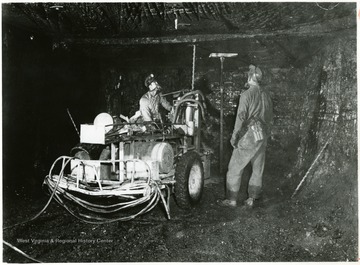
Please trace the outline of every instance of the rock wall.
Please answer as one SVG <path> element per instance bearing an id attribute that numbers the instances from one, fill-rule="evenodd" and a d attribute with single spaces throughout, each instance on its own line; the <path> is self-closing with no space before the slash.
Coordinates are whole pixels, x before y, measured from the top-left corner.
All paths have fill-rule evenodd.
<path id="1" fill-rule="evenodd" d="M 306 94 L 302 115 L 305 119 L 301 126 L 300 135 L 302 140 L 298 150 L 298 161 L 289 182 L 293 192 L 293 199 L 304 208 L 304 218 L 308 220 L 313 219 L 324 228 L 322 238 L 329 239 L 328 244 L 335 246 L 340 244 L 347 245 L 350 252 L 354 254 L 358 253 L 358 204 L 357 139 L 357 100 L 356 39 L 350 38 L 343 38 L 332 41 L 325 47 L 322 59 L 314 57 L 314 62 L 322 61 L 320 74 L 318 78 L 317 89 Z"/>
<path id="2" fill-rule="evenodd" d="M 357 124 L 356 79 L 356 41 L 352 39 L 342 39 L 330 43 L 324 50 L 322 58 L 318 57 L 313 60 L 317 67 L 321 66 L 317 77 L 314 81 L 314 89 L 307 91 L 301 116 L 303 120 L 300 127 L 300 136 L 302 140 L 299 148 L 298 155 L 297 168 L 307 167 L 317 152 L 328 142 L 336 151 L 337 156 L 352 160 L 356 159 L 357 151 L 356 145 L 357 141 L 356 128 Z"/>

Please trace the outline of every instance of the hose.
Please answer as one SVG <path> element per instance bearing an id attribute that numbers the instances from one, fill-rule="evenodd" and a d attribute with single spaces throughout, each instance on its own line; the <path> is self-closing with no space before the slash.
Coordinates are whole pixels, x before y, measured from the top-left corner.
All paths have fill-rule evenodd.
<path id="1" fill-rule="evenodd" d="M 77 158 L 73 157 L 61 156 L 55 160 L 49 171 L 49 174 L 45 177 L 44 182 L 51 191 L 51 196 L 41 211 L 29 220 L 15 224 L 15 225 L 3 228 L 5 230 L 34 220 L 40 216 L 46 209 L 49 205 L 53 198 L 69 212 L 74 217 L 86 223 L 93 224 L 102 224 L 120 221 L 128 221 L 133 219 L 140 215 L 151 211 L 158 203 L 161 197 L 162 202 L 166 202 L 161 193 L 161 189 L 155 181 L 151 181 L 151 174 L 147 183 L 133 184 L 132 189 L 138 189 L 142 187 L 150 187 L 151 192 L 140 198 L 132 201 L 109 205 L 103 205 L 91 203 L 77 197 L 61 188 L 59 184 L 64 175 L 64 170 L 70 161 Z M 93 212 L 107 214 L 116 212 L 143 204 L 149 202 L 146 206 L 136 213 L 131 215 L 115 218 L 106 218 L 91 216 L 79 213 L 79 216 L 67 206 L 61 198 L 59 194 L 63 194 L 64 198 L 74 202 L 78 205 L 88 210 Z M 62 161 L 62 167 L 58 176 L 59 176 L 55 184 L 51 179 L 53 169 L 60 159 Z M 33 258 L 11 244 L 3 240 L 3 244 L 4 244 L 22 255 L 31 260 L 38 263 L 43 263 L 40 261 Z M 169 220 L 170 216 L 168 206 L 164 203 L 164 204 Z M 108 208 L 115 208 L 110 210 L 102 210 Z M 97 221 L 90 221 L 95 220 Z"/>
<path id="2" fill-rule="evenodd" d="M 163 93 L 159 94 L 163 97 L 170 95 L 176 94 L 180 94 L 181 92 L 185 92 L 190 90 L 186 90 L 185 89 L 181 90 L 173 91 L 168 93 L 162 94 Z"/>
<path id="3" fill-rule="evenodd" d="M 183 95 L 180 99 L 180 101 L 192 95 L 200 95 L 201 97 L 202 103 L 205 110 L 207 109 L 205 102 L 205 97 L 203 93 L 201 92 L 203 91 L 197 90 L 193 91 L 191 91 Z"/>
<path id="4" fill-rule="evenodd" d="M 45 182 L 54 195 L 56 201 L 66 209 L 71 214 L 77 218 L 87 223 L 97 224 L 131 220 L 139 215 L 149 211 L 155 207 L 161 197 L 160 190 L 156 182 L 152 181 L 150 167 L 144 161 L 137 159 L 127 160 L 124 162 L 142 162 L 146 165 L 149 176 L 148 175 L 147 181 L 142 183 L 134 182 L 134 171 L 129 183 L 122 184 L 117 189 L 118 191 L 122 189 L 128 192 L 132 190 L 137 191 L 144 190 L 142 197 L 136 199 L 132 196 L 130 201 L 107 205 L 92 203 L 78 197 L 62 188 L 58 185 L 54 185 L 50 177 L 46 178 Z M 111 214 L 127 209 L 135 207 L 148 202 L 148 204 L 141 210 L 133 215 L 116 218 L 102 218 L 81 214 L 77 214 L 66 205 L 60 195 L 64 198 L 75 203 L 77 205 L 88 211 L 99 214 Z M 62 157 L 69 160 L 63 166 L 59 175 L 59 179 L 63 176 L 64 169 L 68 162 L 74 158 L 68 157 Z M 99 162 L 110 162 L 107 160 L 99 160 Z M 54 163 L 52 168 L 54 168 L 58 158 Z M 95 222 L 88 219 L 93 219 L 98 220 Z M 49 176 L 52 176 L 52 171 L 50 171 Z M 121 162 L 119 160 L 115 162 Z"/>
<path id="5" fill-rule="evenodd" d="M 64 175 L 64 170 L 65 168 L 71 160 L 77 160 L 77 158 L 65 156 L 61 156 L 55 160 L 49 171 L 49 173 L 45 178 L 44 182 L 48 187 L 51 192 L 51 196 L 41 211 L 32 218 L 26 221 L 18 223 L 12 226 L 5 227 L 4 230 L 32 221 L 39 217 L 47 208 L 53 198 L 69 212 L 74 216 L 83 221 L 89 223 L 88 220 L 79 217 L 65 205 L 59 194 L 61 194 L 67 199 L 88 210 L 93 212 L 106 214 L 113 213 L 149 202 L 141 211 L 133 215 L 114 219 L 102 218 L 105 222 L 89 222 L 91 223 L 96 224 L 130 220 L 137 216 L 153 209 L 159 200 L 159 191 L 158 184 L 151 180 L 151 174 L 146 183 L 133 183 L 134 179 L 132 181 L 131 186 L 126 188 L 126 190 L 131 190 L 131 188 L 135 190 L 146 189 L 149 187 L 150 193 L 146 194 L 142 197 L 131 201 L 108 205 L 104 205 L 87 202 L 87 201 L 79 198 L 61 188 L 59 184 Z M 56 165 L 62 159 L 62 167 L 58 176 L 59 176 L 55 184 L 50 177 L 53 176 L 53 171 Z M 135 159 L 131 161 L 142 161 Z M 149 167 L 148 168 L 150 175 L 151 173 Z"/>
<path id="6" fill-rule="evenodd" d="M 8 227 L 3 228 L 3 230 L 4 230 L 15 227 L 16 226 L 24 224 L 34 220 L 40 216 L 46 209 L 49 205 L 54 196 L 57 189 L 59 185 L 61 178 L 60 176 L 57 182 L 54 189 L 50 197 L 47 202 L 43 208 L 40 212 L 30 219 L 16 224 Z M 50 174 L 54 166 L 54 164 L 60 159 L 64 157 L 62 156 L 57 159 L 56 160 L 50 170 L 49 173 Z M 49 175 L 44 178 L 46 179 Z"/>
<path id="7" fill-rule="evenodd" d="M 202 100 L 203 101 L 204 101 L 205 98 L 203 93 L 199 90 L 196 90 L 185 93 L 178 102 L 177 106 L 174 113 L 173 123 L 175 123 L 178 117 L 178 110 L 181 104 L 185 102 L 192 102 L 198 104 L 202 110 L 202 114 L 203 120 L 205 120 L 205 116 L 206 104 L 203 102 L 199 102 L 201 101 L 200 100 L 192 99 L 186 99 L 190 96 L 195 95 L 200 95 Z"/>
<path id="8" fill-rule="evenodd" d="M 180 99 L 181 100 L 186 98 L 191 95 L 193 95 L 200 94 L 202 98 L 203 101 L 205 98 L 202 92 L 203 91 L 197 90 L 193 90 L 195 91 L 191 91 L 183 95 Z"/>
<path id="9" fill-rule="evenodd" d="M 78 214 L 81 216 L 79 216 L 66 205 L 57 193 L 55 196 L 55 198 L 59 204 L 63 206 L 69 213 L 78 219 L 86 223 L 93 224 L 102 224 L 115 222 L 120 221 L 128 221 L 132 219 L 153 209 L 157 204 L 159 200 L 159 196 L 158 192 L 155 192 L 152 197 L 148 205 L 138 212 L 132 215 L 123 217 L 116 218 L 110 219 L 112 218 L 104 218 L 91 216 L 83 214 Z M 94 219 L 98 221 L 92 221 L 90 220 L 95 220 Z"/>
<path id="10" fill-rule="evenodd" d="M 76 203 L 80 206 L 90 211 L 98 213 L 102 213 L 106 214 L 118 212 L 118 211 L 139 205 L 144 203 L 150 199 L 151 193 L 149 195 L 145 196 L 133 201 L 114 204 L 110 205 L 106 205 L 91 203 L 79 198 L 59 187 L 58 189 L 61 194 L 68 199 Z M 49 185 L 52 189 L 52 186 L 50 182 Z"/>
<path id="11" fill-rule="evenodd" d="M 40 216 L 46 209 L 49 205 L 51 201 L 54 197 L 58 187 L 62 176 L 59 176 L 59 178 L 51 195 L 49 199 L 46 204 L 40 212 L 30 219 L 23 222 L 21 222 L 11 226 L 3 228 L 3 230 L 4 230 L 15 227 L 16 226 L 27 223 L 34 220 Z M 27 258 L 33 261 L 38 263 L 42 263 L 42 262 L 33 258 L 11 244 L 3 240 L 3 244 L 7 245 L 9 247 Z M 49 175 L 52 170 L 54 165 L 59 159 L 63 158 L 64 157 L 59 157 L 54 163 L 49 172 Z M 46 176 L 47 177 L 50 175 Z"/>
<path id="12" fill-rule="evenodd" d="M 90 157 L 89 151 L 84 148 L 81 146 L 75 146 L 77 147 L 73 147 L 70 151 L 70 154 L 76 154 L 75 150 L 76 151 L 82 151 L 86 152 Z"/>
<path id="13" fill-rule="evenodd" d="M 3 240 L 3 244 L 4 244 L 17 252 L 29 259 L 37 263 L 42 263 L 42 262 L 38 260 L 33 258 L 27 254 L 11 244 Z"/>

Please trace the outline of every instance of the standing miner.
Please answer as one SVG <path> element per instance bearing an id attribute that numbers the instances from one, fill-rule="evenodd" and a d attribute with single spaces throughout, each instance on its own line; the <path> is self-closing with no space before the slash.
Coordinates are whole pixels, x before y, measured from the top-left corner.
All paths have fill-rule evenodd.
<path id="1" fill-rule="evenodd" d="M 230 141 L 234 149 L 228 167 L 226 178 L 226 199 L 218 201 L 218 205 L 234 207 L 237 205 L 237 199 L 240 188 L 241 179 L 244 169 L 250 161 L 252 165 L 252 173 L 249 181 L 248 190 L 249 197 L 245 202 L 245 206 L 251 208 L 254 206 L 254 201 L 259 198 L 262 186 L 262 179 L 265 162 L 265 152 L 267 144 L 267 139 L 270 135 L 270 131 L 273 121 L 273 105 L 268 92 L 259 86 L 262 75 L 260 68 L 250 64 L 249 68 L 247 84 L 248 90 L 243 93 L 240 98 L 236 119 L 232 136 Z"/>

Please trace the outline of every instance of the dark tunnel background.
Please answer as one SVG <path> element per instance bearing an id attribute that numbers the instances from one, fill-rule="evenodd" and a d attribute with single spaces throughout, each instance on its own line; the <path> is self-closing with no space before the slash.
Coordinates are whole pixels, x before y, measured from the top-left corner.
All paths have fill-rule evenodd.
<path id="1" fill-rule="evenodd" d="M 11 37 L 6 39 L 3 49 L 3 146 L 4 176 L 3 180 L 5 194 L 13 192 L 31 194 L 35 195 L 41 187 L 42 180 L 53 160 L 61 154 L 68 154 L 69 150 L 79 139 L 67 111 L 74 113 L 73 120 L 77 122 L 88 120 L 98 112 L 98 94 L 96 89 L 99 83 L 97 76 L 98 66 L 91 59 L 61 50 L 55 50 L 51 41 L 44 37 L 36 35 L 32 41 L 30 34 L 11 28 Z"/>

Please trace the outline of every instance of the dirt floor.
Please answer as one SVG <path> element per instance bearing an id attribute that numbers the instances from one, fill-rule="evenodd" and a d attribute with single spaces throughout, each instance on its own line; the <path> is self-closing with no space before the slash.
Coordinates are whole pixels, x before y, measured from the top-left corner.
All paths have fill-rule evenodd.
<path id="1" fill-rule="evenodd" d="M 224 182 L 222 178 L 214 178 L 207 179 L 201 204 L 189 212 L 178 208 L 171 198 L 171 219 L 167 220 L 163 207 L 160 203 L 149 213 L 131 221 L 98 225 L 86 224 L 75 218 L 53 200 L 49 206 L 38 218 L 28 223 L 3 230 L 3 239 L 33 258 L 45 262 L 217 262 L 314 261 L 357 261 L 357 230 L 352 223 L 345 222 L 347 213 L 342 207 L 334 205 L 319 207 L 319 201 L 302 201 L 289 196 L 294 191 L 279 181 L 274 183 L 269 176 L 265 176 L 265 185 L 264 194 L 257 207 L 251 210 L 245 210 L 240 207 L 234 209 L 222 208 L 216 204 L 216 200 L 224 196 Z M 7 227 L 29 219 L 41 210 L 48 200 L 48 196 L 41 196 L 35 199 L 20 194 L 14 198 L 4 198 L 4 215 L 3 226 Z M 11 263 L 33 262 L 7 246 L 3 247 L 3 261 Z M 247 195 L 242 195 L 241 201 Z"/>

